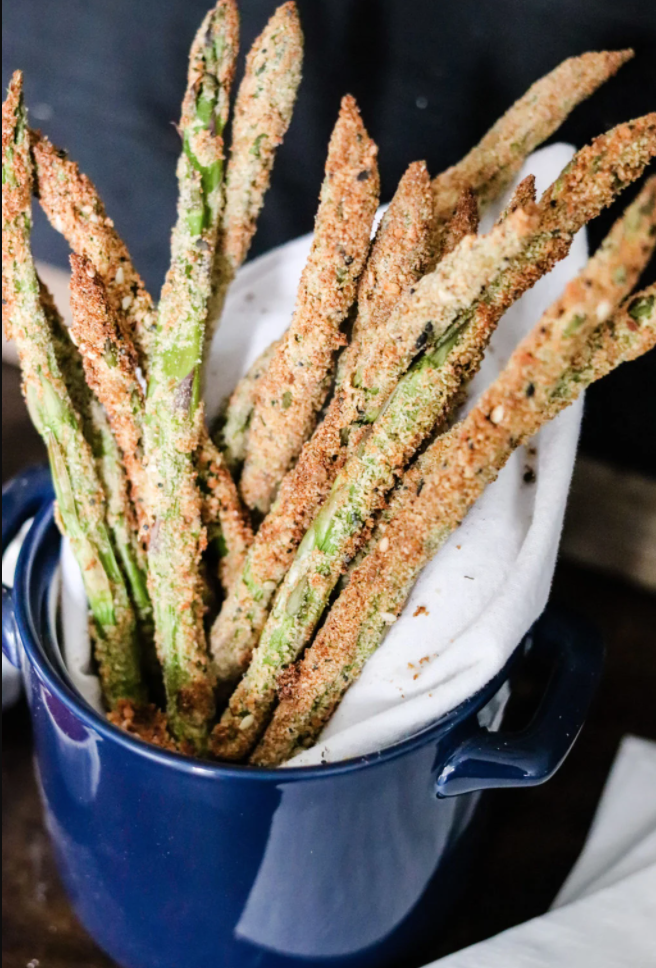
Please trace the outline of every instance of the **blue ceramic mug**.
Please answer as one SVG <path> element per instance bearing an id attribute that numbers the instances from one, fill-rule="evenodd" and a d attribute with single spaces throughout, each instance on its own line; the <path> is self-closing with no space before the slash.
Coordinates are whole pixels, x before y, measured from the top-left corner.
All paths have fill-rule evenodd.
<path id="1" fill-rule="evenodd" d="M 37 514 L 20 554 L 13 592 L 3 589 L 3 650 L 22 669 L 33 723 L 37 770 L 46 816 L 59 867 L 76 913 L 96 942 L 124 968 L 310 968 L 351 968 L 413 962 L 432 940 L 464 877 L 480 792 L 484 788 L 533 785 L 549 779 L 563 762 L 581 727 L 600 674 L 602 650 L 591 630 L 554 614 L 543 617 L 515 654 L 520 657 L 529 640 L 549 653 L 554 670 L 533 722 L 522 733 L 493 732 L 483 725 L 494 698 L 509 677 L 508 667 L 475 695 L 421 733 L 382 752 L 336 764 L 274 771 L 201 762 L 153 748 L 115 729 L 86 705 L 70 686 L 52 628 L 51 587 L 59 556 L 60 539 L 53 518 L 52 492 L 46 471 L 36 470 L 14 479 L 3 492 L 3 550 L 27 517 Z"/>

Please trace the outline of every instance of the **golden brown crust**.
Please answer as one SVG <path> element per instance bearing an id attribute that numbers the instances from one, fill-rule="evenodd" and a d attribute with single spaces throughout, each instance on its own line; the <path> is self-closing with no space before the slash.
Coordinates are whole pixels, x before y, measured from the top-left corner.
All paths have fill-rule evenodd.
<path id="1" fill-rule="evenodd" d="M 566 60 L 551 72 L 539 80 L 499 119 L 478 144 L 457 164 L 448 169 L 433 180 L 433 187 L 438 227 L 445 222 L 464 188 L 473 188 L 481 204 L 485 204 L 497 197 L 512 180 L 527 156 L 556 130 L 576 105 L 589 96 L 634 55 L 632 50 L 591 52 Z"/>
<path id="2" fill-rule="evenodd" d="M 232 140 L 226 187 L 226 204 L 222 227 L 223 239 L 220 248 L 234 270 L 243 263 L 255 230 L 255 224 L 269 181 L 276 149 L 281 143 L 288 128 L 300 78 L 303 49 L 303 38 L 296 4 L 290 0 L 275 11 L 261 35 L 256 39 L 247 56 L 244 78 L 237 93 L 232 124 Z M 265 74 L 267 78 L 266 90 L 262 91 L 262 78 Z"/>
<path id="3" fill-rule="evenodd" d="M 536 183 L 534 175 L 528 174 L 516 187 L 511 197 L 507 206 L 500 216 L 500 220 L 505 218 L 519 208 L 525 208 L 536 201 Z"/>
<path id="4" fill-rule="evenodd" d="M 478 232 L 479 220 L 479 211 L 476 196 L 471 188 L 467 188 L 461 194 L 451 217 L 446 224 L 444 234 L 441 243 L 441 258 L 452 252 L 464 237 L 468 235 L 474 235 Z"/>
<path id="5" fill-rule="evenodd" d="M 13 145 L 16 127 L 16 120 L 22 97 L 23 75 L 21 71 L 15 71 L 10 82 L 6 98 L 2 106 L 2 146 L 3 160 L 9 151 L 13 152 L 11 184 L 3 185 L 2 199 L 3 225 L 13 222 L 21 213 L 29 210 L 32 181 L 32 173 L 26 164 L 24 153 L 20 151 L 13 151 Z M 3 319 L 7 315 L 3 311 Z"/>
<path id="6" fill-rule="evenodd" d="M 144 396 L 136 375 L 137 355 L 122 318 L 112 309 L 107 291 L 100 276 L 89 259 L 73 254 L 70 259 L 72 271 L 71 282 L 72 335 L 81 355 L 87 382 L 105 409 L 113 434 L 122 453 L 140 528 L 148 524 L 147 509 L 146 478 L 143 447 L 143 422 Z"/>
<path id="7" fill-rule="evenodd" d="M 418 350 L 416 339 L 424 331 L 426 319 L 433 319 L 438 330 L 443 321 L 443 309 L 449 320 L 475 297 L 483 280 L 502 264 L 502 258 L 521 247 L 521 240 L 534 228 L 534 215 L 519 213 L 509 223 L 478 244 L 464 243 L 461 250 L 436 270 L 434 278 L 420 281 L 415 292 L 411 284 L 407 293 L 409 305 L 417 311 L 404 316 L 405 298 L 375 326 L 366 326 L 358 355 L 358 379 L 344 380 L 331 403 L 324 419 L 302 451 L 297 464 L 284 478 L 274 507 L 261 526 L 247 559 L 247 569 L 224 605 L 212 631 L 212 652 L 219 679 L 232 680 L 245 668 L 267 616 L 271 597 L 292 561 L 302 538 L 348 457 L 355 452 L 370 429 L 370 422 L 363 418 L 370 398 L 381 409 L 400 375 Z M 406 250 L 410 265 L 414 263 L 414 238 Z M 387 300 L 387 293 L 381 287 L 380 300 Z M 424 255 L 431 253 L 424 237 Z M 422 259 L 416 271 L 421 271 Z"/>
<path id="8" fill-rule="evenodd" d="M 350 381 L 359 356 L 366 344 L 379 342 L 383 328 L 396 304 L 418 280 L 433 267 L 432 236 L 433 208 L 430 178 L 425 162 L 415 162 L 410 165 L 402 177 L 392 200 L 379 226 L 357 289 L 357 314 L 353 327 L 350 344 L 340 359 L 337 382 L 341 385 Z"/>
<path id="9" fill-rule="evenodd" d="M 170 734 L 166 715 L 153 704 L 136 706 L 128 700 L 120 700 L 116 708 L 108 713 L 108 719 L 113 725 L 145 742 L 173 752 L 181 751 L 179 745 Z"/>
<path id="10" fill-rule="evenodd" d="M 253 540 L 253 532 L 246 512 L 240 500 L 236 485 L 226 465 L 221 453 L 213 443 L 208 433 L 203 432 L 197 459 L 202 488 L 204 492 L 203 511 L 203 523 L 209 527 L 214 521 L 219 523 L 227 552 L 220 562 L 220 576 L 224 589 L 228 591 L 242 568 L 246 554 Z"/>
<path id="11" fill-rule="evenodd" d="M 64 236 L 75 253 L 90 259 L 106 288 L 112 310 L 123 316 L 139 355 L 139 362 L 146 373 L 148 356 L 152 348 L 156 326 L 156 312 L 151 298 L 133 264 L 127 249 L 107 214 L 95 187 L 88 177 L 41 133 L 34 131 L 31 135 L 36 171 L 36 190 L 40 203 L 53 227 Z"/>
<path id="12" fill-rule="evenodd" d="M 247 505 L 262 512 L 268 511 L 281 480 L 312 431 L 319 410 L 325 398 L 336 351 L 344 342 L 340 327 L 355 297 L 355 286 L 368 252 L 370 231 L 378 200 L 379 180 L 376 161 L 377 149 L 364 128 L 354 99 L 348 96 L 343 99 L 338 120 L 331 138 L 312 248 L 302 275 L 293 319 L 257 388 L 240 491 Z"/>
<path id="13" fill-rule="evenodd" d="M 420 570 L 457 526 L 488 483 L 493 481 L 515 448 L 579 394 L 585 383 L 603 374 L 600 364 L 604 350 L 596 349 L 596 365 L 588 364 L 588 374 L 573 381 L 568 394 L 553 394 L 599 324 L 605 334 L 613 331 L 607 319 L 647 262 L 656 241 L 652 230 L 656 222 L 656 178 L 650 180 L 610 233 L 603 246 L 513 353 L 507 366 L 465 419 L 429 447 L 404 479 L 403 487 L 392 504 L 390 521 L 377 534 L 369 553 L 358 566 L 296 672 L 284 679 L 284 696 L 251 762 L 261 765 L 275 765 L 312 742 L 379 641 L 381 626 L 398 615 Z M 626 350 L 615 352 L 616 338 L 608 348 L 607 369 L 629 356 Z M 642 351 L 653 344 L 656 334 L 645 325 L 646 337 L 638 343 Z"/>

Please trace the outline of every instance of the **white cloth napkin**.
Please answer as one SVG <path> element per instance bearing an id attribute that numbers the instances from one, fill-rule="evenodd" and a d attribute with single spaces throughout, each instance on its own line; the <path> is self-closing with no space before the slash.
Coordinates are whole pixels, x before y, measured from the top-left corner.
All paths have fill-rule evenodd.
<path id="1" fill-rule="evenodd" d="M 626 876 L 651 865 L 656 867 L 656 743 L 628 735 L 623 739 L 605 787 L 583 851 L 553 904 L 553 908 L 558 908 L 621 880 Z M 656 916 L 656 892 L 652 900 Z M 656 947 L 654 962 L 656 966 Z"/>
<path id="2" fill-rule="evenodd" d="M 459 529 L 422 574 L 405 609 L 340 706 L 316 746 L 290 761 L 295 765 L 337 760 L 381 749 L 421 729 L 485 685 L 499 671 L 547 602 L 579 432 L 582 405 L 580 401 L 542 430 L 529 449 L 520 448 Z M 231 290 L 210 357 L 206 395 L 208 414 L 211 420 L 238 377 L 289 323 L 299 278 L 312 239 L 306 235 L 250 263 L 239 274 Z M 502 320 L 468 396 L 472 401 L 496 376 L 517 343 L 583 265 L 588 255 L 584 232 L 578 234 L 569 256 L 519 301 Z M 66 658 L 74 678 L 89 700 L 97 699 L 98 690 L 89 679 L 89 647 L 85 624 L 79 613 L 83 600 L 76 567 L 65 547 L 63 616 Z M 559 143 L 534 153 L 519 176 L 534 173 L 540 194 L 570 159 L 574 149 Z M 487 215 L 481 230 L 487 230 L 505 202 L 505 198 Z"/>
<path id="3" fill-rule="evenodd" d="M 598 968 L 653 968 L 656 964 L 656 743 L 627 736 L 623 741 L 604 791 L 584 850 L 549 913 L 433 963 L 426 968 Z"/>

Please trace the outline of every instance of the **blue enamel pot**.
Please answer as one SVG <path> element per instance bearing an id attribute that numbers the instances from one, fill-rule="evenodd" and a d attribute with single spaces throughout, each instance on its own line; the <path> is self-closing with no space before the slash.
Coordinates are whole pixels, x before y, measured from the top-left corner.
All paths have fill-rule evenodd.
<path id="1" fill-rule="evenodd" d="M 534 720 L 523 732 L 511 734 L 488 728 L 500 689 L 507 689 L 509 667 L 478 693 L 418 735 L 382 752 L 331 765 L 273 771 L 201 762 L 158 750 L 122 733 L 98 716 L 73 690 L 63 666 L 53 629 L 51 599 L 61 542 L 53 519 L 52 493 L 47 472 L 37 469 L 12 480 L 3 493 L 3 550 L 26 518 L 37 515 L 21 550 L 13 592 L 3 589 L 3 650 L 22 670 L 33 723 L 37 770 L 47 822 L 61 873 L 76 914 L 99 945 L 123 968 L 349 968 L 413 963 L 433 940 L 463 880 L 475 835 L 480 794 L 486 788 L 535 785 L 550 778 L 565 758 L 580 729 L 600 674 L 602 650 L 596 635 L 571 619 L 547 613 L 515 652 L 519 662 L 530 643 L 546 652 L 553 670 Z"/>

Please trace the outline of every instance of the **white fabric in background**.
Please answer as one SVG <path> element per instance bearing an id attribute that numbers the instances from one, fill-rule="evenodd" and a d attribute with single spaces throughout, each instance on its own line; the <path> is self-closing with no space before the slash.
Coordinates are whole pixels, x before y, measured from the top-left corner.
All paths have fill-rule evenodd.
<path id="1" fill-rule="evenodd" d="M 652 866 L 611 887 L 505 932 L 491 939 L 434 962 L 429 968 L 653 968 L 656 961 L 656 867 Z"/>
<path id="2" fill-rule="evenodd" d="M 653 968 L 656 964 L 656 743 L 630 736 L 623 739 L 600 802 L 584 849 L 549 913 L 432 963 L 428 968 L 589 968 Z"/>
<path id="3" fill-rule="evenodd" d="M 651 864 L 656 866 L 656 743 L 628 735 L 623 739 L 602 795 L 584 850 L 554 902 L 554 907 L 560 907 L 619 880 L 624 876 Z M 656 893 L 653 900 L 656 918 Z M 656 967 L 656 946 L 653 960 Z"/>
<path id="4" fill-rule="evenodd" d="M 582 407 L 580 400 L 539 433 L 530 449 L 519 449 L 461 526 L 421 575 L 407 606 L 338 709 L 315 747 L 292 759 L 293 766 L 337 760 L 381 749 L 423 728 L 486 684 L 503 666 L 529 627 L 544 609 L 549 593 L 578 437 Z M 297 285 L 312 238 L 306 235 L 254 261 L 240 271 L 227 300 L 224 316 L 212 346 L 206 392 L 208 415 L 211 420 L 238 377 L 287 326 L 293 309 Z M 502 320 L 470 391 L 470 402 L 495 378 L 518 342 L 584 264 L 588 255 L 584 231 L 575 238 L 571 253 L 513 307 Z M 89 646 L 85 623 L 80 621 L 80 589 L 75 590 L 76 569 L 65 546 L 63 611 L 66 657 L 75 680 L 88 682 Z M 574 149 L 558 143 L 534 153 L 519 176 L 534 173 L 541 193 L 570 159 Z M 506 199 L 487 215 L 481 230 L 487 232 Z M 523 481 L 528 467 L 536 474 L 534 484 Z"/>

